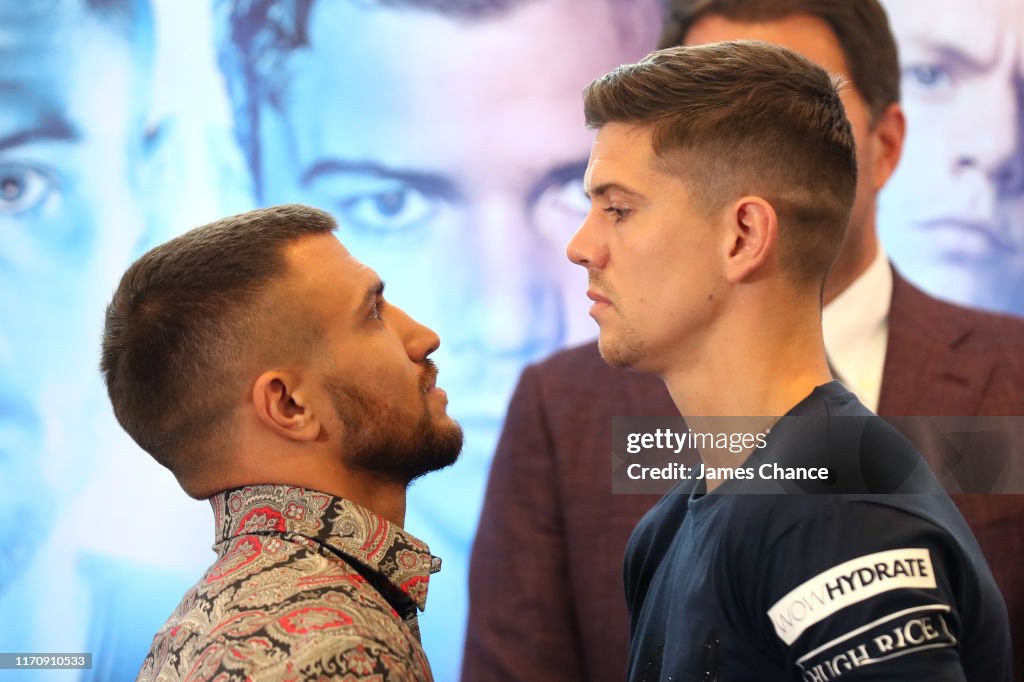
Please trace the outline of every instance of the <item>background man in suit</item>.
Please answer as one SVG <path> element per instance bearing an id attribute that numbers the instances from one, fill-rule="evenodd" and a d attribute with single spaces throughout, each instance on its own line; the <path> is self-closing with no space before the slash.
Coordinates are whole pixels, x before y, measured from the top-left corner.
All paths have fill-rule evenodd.
<path id="1" fill-rule="evenodd" d="M 594 343 L 558 354 L 523 371 L 495 457 L 473 556 L 470 581 L 471 607 L 463 675 L 465 680 L 621 680 L 629 646 L 621 567 L 623 551 L 632 527 L 657 499 L 649 495 L 611 495 L 608 469 L 613 415 L 672 415 L 673 405 L 659 380 L 604 367 Z M 1024 346 L 1024 322 L 949 305 L 921 293 L 892 270 L 878 244 L 875 226 L 875 198 L 899 161 L 905 122 L 899 102 L 900 73 L 895 44 L 884 12 L 875 0 L 703 0 L 676 3 L 666 28 L 663 45 L 751 38 L 782 44 L 851 79 L 843 99 L 858 143 L 858 189 L 846 241 L 825 285 L 824 332 L 831 364 L 843 382 L 869 407 L 883 415 L 1024 415 L 1024 368 L 1019 349 Z M 1024 543 L 1024 504 L 1018 496 L 958 496 L 956 502 L 971 525 L 1007 601 L 1018 658 L 1024 629 L 1024 570 L 1017 559 Z"/>

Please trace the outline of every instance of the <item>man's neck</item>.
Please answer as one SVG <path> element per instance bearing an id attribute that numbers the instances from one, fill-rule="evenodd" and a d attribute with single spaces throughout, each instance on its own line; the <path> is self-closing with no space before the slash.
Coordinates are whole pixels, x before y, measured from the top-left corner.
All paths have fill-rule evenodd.
<path id="1" fill-rule="evenodd" d="M 756 301 L 743 310 L 733 311 L 731 320 L 718 324 L 714 334 L 702 342 L 702 348 L 688 354 L 661 375 L 678 410 L 684 417 L 717 416 L 780 417 L 815 388 L 832 380 L 826 358 L 816 300 L 800 303 L 788 302 L 772 310 Z"/>
<path id="2" fill-rule="evenodd" d="M 281 447 L 267 449 L 269 454 L 262 457 L 236 458 L 230 474 L 222 477 L 216 489 L 221 490 L 259 484 L 288 485 L 315 490 L 348 500 L 380 515 L 396 526 L 403 527 L 406 510 L 406 495 L 408 484 L 387 479 L 361 469 L 348 467 L 335 456 L 284 456 L 280 454 Z M 289 466 L 280 466 L 280 460 L 288 460 Z M 272 462 L 271 466 L 258 466 L 261 462 Z"/>
<path id="3" fill-rule="evenodd" d="M 317 484 L 308 484 L 304 485 L 355 503 L 383 517 L 395 526 L 403 528 L 406 511 L 406 498 L 407 484 L 385 481 L 377 477 L 359 472 L 348 471 L 342 476 L 321 478 Z"/>
<path id="4" fill-rule="evenodd" d="M 869 269 L 877 256 L 879 245 L 873 221 L 871 225 L 864 229 L 863 234 L 854 241 L 844 244 L 843 249 L 830 271 L 825 283 L 823 295 L 823 301 L 826 306 L 842 293 Z"/>
<path id="5" fill-rule="evenodd" d="M 406 484 L 386 483 L 378 482 L 362 491 L 350 493 L 349 499 L 379 514 L 397 527 L 404 528 L 404 521 L 406 513 Z M 353 487 L 349 486 L 350 492 Z"/>

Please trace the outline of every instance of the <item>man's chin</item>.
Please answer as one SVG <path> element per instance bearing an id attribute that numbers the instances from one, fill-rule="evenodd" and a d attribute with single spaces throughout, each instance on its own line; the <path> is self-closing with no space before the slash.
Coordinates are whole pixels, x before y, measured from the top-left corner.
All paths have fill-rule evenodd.
<path id="1" fill-rule="evenodd" d="M 464 442 L 464 433 L 460 423 L 447 416 L 445 423 L 438 428 L 435 450 L 438 461 L 444 463 L 438 468 L 443 468 L 454 464 L 461 454 Z"/>
<path id="2" fill-rule="evenodd" d="M 610 366 L 619 368 L 630 369 L 636 369 L 638 364 L 642 359 L 642 354 L 639 350 L 628 345 L 609 340 L 606 341 L 602 335 L 598 341 L 598 350 L 603 361 Z"/>
<path id="3" fill-rule="evenodd" d="M 422 444 L 413 464 L 405 472 L 410 482 L 430 473 L 449 467 L 457 461 L 462 450 L 463 442 L 463 431 L 460 425 L 453 419 L 446 417 L 444 422 L 435 424 L 432 434 Z"/>

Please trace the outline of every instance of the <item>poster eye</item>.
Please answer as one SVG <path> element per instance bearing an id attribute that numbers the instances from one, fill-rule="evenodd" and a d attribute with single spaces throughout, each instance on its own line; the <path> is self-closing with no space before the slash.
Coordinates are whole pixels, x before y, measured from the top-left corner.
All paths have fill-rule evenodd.
<path id="1" fill-rule="evenodd" d="M 43 203 L 53 190 L 55 182 L 51 175 L 41 170 L 25 164 L 15 163 L 0 164 L 0 214 L 18 215 L 34 209 Z"/>
<path id="2" fill-rule="evenodd" d="M 401 232 L 424 224 L 436 215 L 440 207 L 440 200 L 412 187 L 401 187 L 383 191 L 354 196 L 344 201 L 340 211 L 342 222 L 349 226 L 370 232 Z"/>
<path id="3" fill-rule="evenodd" d="M 903 82 L 908 91 L 931 95 L 939 95 L 947 93 L 956 85 L 956 79 L 953 70 L 946 65 L 939 63 L 920 63 L 909 65 L 903 69 Z"/>

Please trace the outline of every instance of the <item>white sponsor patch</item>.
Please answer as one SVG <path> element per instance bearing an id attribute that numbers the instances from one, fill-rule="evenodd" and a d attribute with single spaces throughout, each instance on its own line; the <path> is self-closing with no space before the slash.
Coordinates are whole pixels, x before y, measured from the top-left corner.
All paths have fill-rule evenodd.
<path id="1" fill-rule="evenodd" d="M 929 604 L 892 613 L 853 630 L 822 645 L 797 659 L 796 664 L 799 668 L 803 682 L 829 682 L 840 679 L 848 672 L 908 655 L 936 649 L 953 647 L 958 643 L 947 622 L 947 615 L 952 609 L 946 604 Z"/>
<path id="2" fill-rule="evenodd" d="M 777 634 L 786 644 L 791 645 L 806 629 L 846 607 L 887 591 L 904 588 L 936 588 L 936 583 L 929 551 L 924 548 L 905 548 L 874 553 L 856 558 L 838 565 L 804 582 L 775 603 L 767 612 Z"/>

